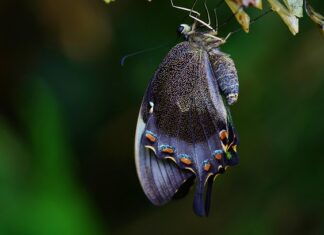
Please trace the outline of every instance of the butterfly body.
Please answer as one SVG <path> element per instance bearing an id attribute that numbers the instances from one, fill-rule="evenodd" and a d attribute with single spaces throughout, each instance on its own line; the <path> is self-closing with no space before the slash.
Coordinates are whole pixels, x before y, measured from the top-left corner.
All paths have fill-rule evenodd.
<path id="1" fill-rule="evenodd" d="M 219 38 L 211 34 L 196 31 L 187 36 L 187 40 L 178 44 L 172 48 L 160 65 L 150 83 L 143 100 L 138 120 L 136 135 L 135 150 L 136 165 L 140 181 L 145 193 L 152 203 L 159 205 L 165 204 L 178 194 L 180 189 L 188 192 L 189 185 L 181 187 L 186 182 L 192 182 L 191 178 L 196 177 L 196 188 L 194 202 L 194 210 L 197 215 L 203 216 L 208 215 L 211 197 L 212 182 L 216 175 L 224 172 L 226 167 L 234 165 L 238 163 L 236 148 L 238 144 L 238 138 L 231 119 L 228 106 L 236 102 L 239 88 L 237 75 L 234 63 L 229 56 L 221 52 L 217 47 L 224 42 Z M 207 188 L 204 196 L 205 187 Z"/>

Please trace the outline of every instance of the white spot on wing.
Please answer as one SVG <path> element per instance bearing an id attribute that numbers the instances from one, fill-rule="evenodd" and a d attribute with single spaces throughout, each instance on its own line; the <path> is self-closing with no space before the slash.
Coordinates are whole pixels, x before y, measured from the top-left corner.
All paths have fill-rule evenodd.
<path id="1" fill-rule="evenodd" d="M 135 162 L 138 175 L 140 175 L 139 166 L 140 168 L 140 162 L 139 157 L 140 159 L 140 150 L 141 138 L 145 129 L 145 124 L 142 118 L 141 111 L 141 109 L 140 109 L 138 118 L 137 123 L 135 137 Z"/>
<path id="2" fill-rule="evenodd" d="M 154 104 L 151 100 L 149 103 L 149 104 L 151 107 L 149 111 L 149 113 L 153 113 L 154 109 Z"/>

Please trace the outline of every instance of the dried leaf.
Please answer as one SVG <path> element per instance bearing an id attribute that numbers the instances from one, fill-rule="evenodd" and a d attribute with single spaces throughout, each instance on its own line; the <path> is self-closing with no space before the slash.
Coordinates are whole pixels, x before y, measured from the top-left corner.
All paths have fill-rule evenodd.
<path id="1" fill-rule="evenodd" d="M 324 38 L 324 16 L 323 16 L 315 11 L 312 6 L 310 6 L 308 2 L 305 0 L 305 10 L 308 16 L 310 17 L 313 22 L 317 24 Z"/>
<path id="2" fill-rule="evenodd" d="M 277 12 L 284 22 L 288 27 L 292 34 L 295 35 L 299 32 L 299 21 L 297 17 L 292 13 L 282 4 L 277 0 L 268 0 L 271 6 L 273 11 Z"/>
<path id="3" fill-rule="evenodd" d="M 242 27 L 245 32 L 248 33 L 249 31 L 250 18 L 248 14 L 243 10 L 242 5 L 241 5 L 237 3 L 232 0 L 225 0 L 225 1 L 235 16 L 238 22 Z"/>
<path id="4" fill-rule="evenodd" d="M 233 1 L 240 5 L 241 6 L 247 7 L 251 6 L 255 7 L 259 9 L 262 9 L 262 0 L 231 0 Z"/>
<path id="5" fill-rule="evenodd" d="M 288 8 L 289 12 L 298 17 L 303 17 L 303 0 L 284 0 L 284 2 Z"/>

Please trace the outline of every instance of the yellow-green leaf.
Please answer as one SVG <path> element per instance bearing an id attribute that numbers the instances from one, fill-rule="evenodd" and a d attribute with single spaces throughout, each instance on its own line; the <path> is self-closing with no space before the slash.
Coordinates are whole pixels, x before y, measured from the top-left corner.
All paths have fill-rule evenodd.
<path id="1" fill-rule="evenodd" d="M 295 35 L 299 32 L 299 21 L 297 17 L 292 13 L 282 4 L 277 0 L 268 0 L 271 6 L 273 11 L 277 12 L 284 22 L 288 27 L 292 34 Z"/>
<path id="2" fill-rule="evenodd" d="M 303 0 L 284 0 L 284 2 L 288 8 L 289 10 L 289 12 L 298 17 L 303 17 Z"/>

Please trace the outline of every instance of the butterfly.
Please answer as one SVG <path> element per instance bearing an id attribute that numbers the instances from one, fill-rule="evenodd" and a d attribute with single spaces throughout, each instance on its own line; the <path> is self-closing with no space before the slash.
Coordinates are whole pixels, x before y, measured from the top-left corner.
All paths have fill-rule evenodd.
<path id="1" fill-rule="evenodd" d="M 216 32 L 195 21 L 192 26 L 181 24 L 177 31 L 186 39 L 174 46 L 162 61 L 150 82 L 144 96 L 139 113 L 137 124 L 135 142 L 135 159 L 138 176 L 144 192 L 150 201 L 156 205 L 162 205 L 176 198 L 180 198 L 186 195 L 195 181 L 195 189 L 193 207 L 195 213 L 199 216 L 208 216 L 210 207 L 213 182 L 216 176 L 225 172 L 227 167 L 236 165 L 239 161 L 237 153 L 237 147 L 239 143 L 238 135 L 234 127 L 230 112 L 229 107 L 237 101 L 239 92 L 239 85 L 237 73 L 234 63 L 230 56 L 220 51 L 219 47 L 227 41 L 225 39 L 218 37 Z"/>

